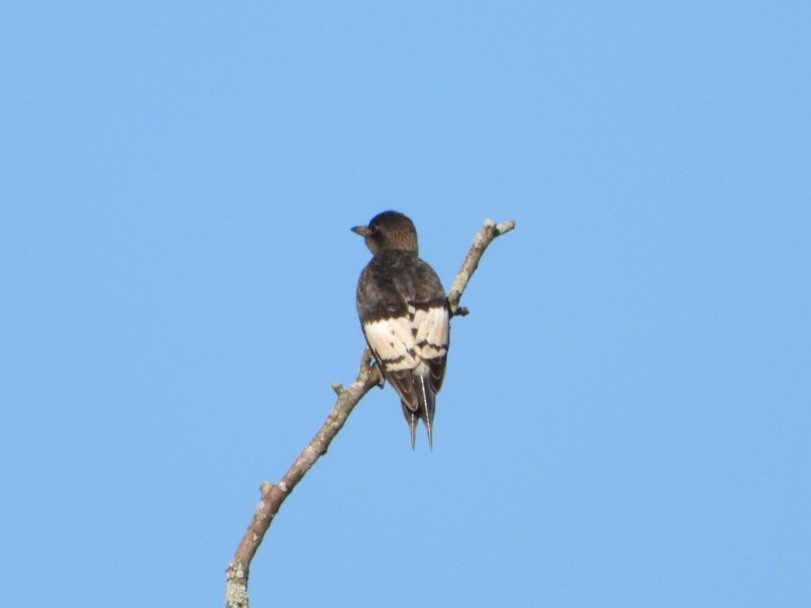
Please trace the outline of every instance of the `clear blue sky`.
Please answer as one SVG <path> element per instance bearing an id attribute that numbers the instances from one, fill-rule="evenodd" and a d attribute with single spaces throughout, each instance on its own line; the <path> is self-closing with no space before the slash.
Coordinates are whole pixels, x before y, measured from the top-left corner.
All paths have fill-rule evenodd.
<path id="1" fill-rule="evenodd" d="M 253 513 L 261 480 L 276 481 L 321 424 L 334 402 L 330 382 L 352 382 L 364 344 L 354 309 L 355 281 L 370 255 L 349 228 L 388 208 L 406 212 L 419 227 L 422 251 L 448 286 L 483 219 L 515 219 L 519 227 L 490 248 L 463 301 L 472 314 L 454 321 L 447 379 L 439 398 L 433 453 L 421 434 L 414 453 L 393 390 L 374 391 L 361 403 L 330 450 L 287 501 L 254 561 L 250 586 L 255 606 L 808 606 L 811 602 L 811 322 L 811 11 L 799 3 L 315 3 L 207 3 L 11 2 L 0 9 L 0 279 L 0 586 L 7 606 L 222 606 L 225 567 Z"/>

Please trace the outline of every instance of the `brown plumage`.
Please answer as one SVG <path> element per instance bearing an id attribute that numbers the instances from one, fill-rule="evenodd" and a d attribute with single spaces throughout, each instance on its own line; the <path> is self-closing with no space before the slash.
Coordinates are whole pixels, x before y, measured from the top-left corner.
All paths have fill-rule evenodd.
<path id="1" fill-rule="evenodd" d="M 419 257 L 416 229 L 410 219 L 395 211 L 387 211 L 374 217 L 368 225 L 355 227 L 353 231 L 363 236 L 374 257 L 363 271 L 358 282 L 356 304 L 364 335 L 385 379 L 394 387 L 401 399 L 402 410 L 410 429 L 412 447 L 414 447 L 417 422 L 420 418 L 425 425 L 430 446 L 432 441 L 436 393 L 440 390 L 444 376 L 449 340 L 450 311 L 444 289 L 435 271 Z"/>

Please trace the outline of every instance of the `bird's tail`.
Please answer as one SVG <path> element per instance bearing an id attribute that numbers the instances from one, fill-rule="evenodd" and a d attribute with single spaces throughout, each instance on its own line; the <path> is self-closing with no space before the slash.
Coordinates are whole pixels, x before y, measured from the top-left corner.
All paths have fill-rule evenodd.
<path id="1" fill-rule="evenodd" d="M 435 395 L 431 387 L 428 382 L 428 377 L 415 373 L 413 378 L 414 386 L 414 390 L 417 400 L 416 407 L 401 401 L 404 416 L 409 426 L 412 449 L 415 447 L 416 429 L 419 419 L 421 419 L 425 425 L 430 449 L 432 449 L 432 440 L 433 424 L 435 409 Z"/>

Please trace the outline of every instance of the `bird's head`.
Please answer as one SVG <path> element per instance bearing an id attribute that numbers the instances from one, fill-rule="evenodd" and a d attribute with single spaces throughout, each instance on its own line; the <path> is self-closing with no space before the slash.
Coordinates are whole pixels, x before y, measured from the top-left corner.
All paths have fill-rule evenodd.
<path id="1" fill-rule="evenodd" d="M 417 233 L 414 224 L 407 216 L 395 211 L 387 211 L 374 216 L 368 226 L 353 226 L 352 231 L 364 237 L 365 242 L 370 251 L 375 255 L 388 250 L 403 250 L 418 253 Z"/>

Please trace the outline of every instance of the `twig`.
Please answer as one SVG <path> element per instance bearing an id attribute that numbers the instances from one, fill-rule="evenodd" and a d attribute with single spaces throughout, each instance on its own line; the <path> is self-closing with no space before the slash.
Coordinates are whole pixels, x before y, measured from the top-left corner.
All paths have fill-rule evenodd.
<path id="1" fill-rule="evenodd" d="M 477 268 L 480 260 L 487 246 L 497 237 L 515 228 L 515 222 L 511 220 L 497 224 L 492 219 L 486 219 L 482 230 L 475 236 L 470 250 L 465 258 L 448 294 L 448 298 L 451 310 L 452 316 L 466 316 L 469 311 L 465 308 L 458 306 L 462 295 L 471 277 Z"/>
<path id="2" fill-rule="evenodd" d="M 371 352 L 365 349 L 357 378 L 348 389 L 336 383 L 331 386 L 338 396 L 337 402 L 318 432 L 301 453 L 278 484 L 262 483 L 260 487 L 261 498 L 251 523 L 239 544 L 238 548 L 226 571 L 226 608 L 249 608 L 249 598 L 247 588 L 250 564 L 264 536 L 284 501 L 318 459 L 326 453 L 331 442 L 342 428 L 353 409 L 366 393 L 382 381 L 378 368 L 371 365 Z M 499 224 L 487 219 L 481 231 L 477 234 L 448 295 L 452 315 L 466 315 L 468 310 L 459 306 L 459 301 L 487 246 L 497 237 L 513 229 L 516 222 L 510 221 Z"/>

